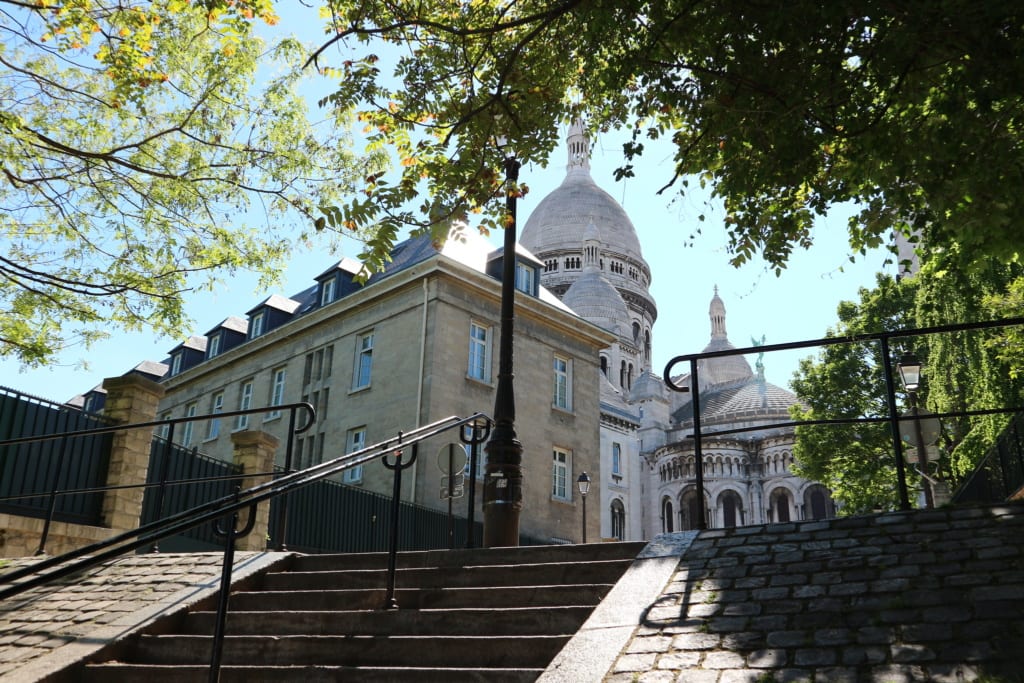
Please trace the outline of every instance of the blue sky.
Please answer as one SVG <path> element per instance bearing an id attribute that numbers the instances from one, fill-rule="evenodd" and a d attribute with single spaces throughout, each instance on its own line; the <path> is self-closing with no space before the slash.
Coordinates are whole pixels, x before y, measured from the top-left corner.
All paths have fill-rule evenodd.
<path id="1" fill-rule="evenodd" d="M 637 176 L 617 183 L 612 173 L 620 163 L 624 133 L 608 133 L 595 140 L 591 163 L 594 180 L 620 202 L 632 219 L 652 274 L 652 291 L 659 313 L 653 332 L 654 371 L 660 376 L 666 362 L 674 356 L 700 352 L 710 339 L 708 305 L 716 285 L 725 304 L 730 340 L 738 347 L 751 346 L 751 338 L 764 335 L 768 344 L 820 338 L 835 321 L 836 305 L 843 300 L 856 300 L 859 286 L 872 287 L 876 271 L 883 269 L 886 253 L 873 252 L 850 263 L 846 229 L 847 212 L 840 209 L 815 224 L 813 248 L 795 252 L 787 269 L 778 278 L 758 261 L 738 269 L 730 267 L 721 207 L 707 204 L 707 195 L 695 189 L 685 197 L 655 194 L 672 176 L 672 150 L 663 142 L 646 145 L 644 158 L 635 164 Z M 331 253 L 322 244 L 296 251 L 274 292 L 256 291 L 256 277 L 243 274 L 231 277 L 219 290 L 192 295 L 185 310 L 196 323 L 177 338 L 156 338 L 149 333 L 118 333 L 86 350 L 78 347 L 59 357 L 55 367 L 23 371 L 15 361 L 0 359 L 0 384 L 43 398 L 64 401 L 101 383 L 103 378 L 122 374 L 143 360 L 162 360 L 170 349 L 191 334 L 201 334 L 229 315 L 242 315 L 270 293 L 293 294 L 312 284 L 312 277 L 343 256 L 356 257 L 360 245 L 344 240 L 340 251 Z M 566 153 L 564 145 L 554 152 L 547 168 L 527 164 L 519 176 L 531 189 L 518 208 L 522 225 L 543 197 L 560 183 L 565 176 Z M 767 380 L 785 387 L 800 358 L 810 354 L 804 351 L 766 353 L 764 361 Z M 297 27 L 286 15 L 278 28 L 286 31 Z M 689 236 L 699 227 L 702 231 L 690 245 Z M 502 236 L 492 234 L 492 241 L 498 246 Z M 316 40 L 317 35 L 303 35 L 306 40 Z M 311 100 L 323 93 L 311 93 Z"/>

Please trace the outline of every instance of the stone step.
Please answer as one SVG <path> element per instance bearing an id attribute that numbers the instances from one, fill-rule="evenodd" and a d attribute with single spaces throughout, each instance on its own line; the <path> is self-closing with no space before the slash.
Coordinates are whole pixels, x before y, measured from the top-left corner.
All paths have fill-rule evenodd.
<path id="1" fill-rule="evenodd" d="M 397 567 L 402 568 L 425 567 L 458 567 L 494 564 L 502 565 L 559 562 L 587 562 L 598 560 L 633 559 L 644 547 L 644 542 L 614 542 L 570 545 L 526 546 L 511 548 L 492 548 L 414 551 L 404 551 L 397 554 Z M 291 566 L 292 571 L 322 571 L 352 569 L 374 569 L 387 568 L 388 553 L 353 553 L 310 555 L 296 557 Z"/>
<path id="2" fill-rule="evenodd" d="M 398 682 L 433 683 L 532 683 L 543 673 L 543 668 L 465 668 L 308 666 L 274 667 L 230 666 L 221 667 L 219 680 L 223 683 L 266 683 L 272 681 L 301 681 L 305 683 L 335 683 L 339 681 L 362 683 L 394 683 Z M 106 683 L 193 683 L 208 679 L 209 670 L 207 665 L 162 665 L 106 663 L 90 665 L 85 672 L 85 680 Z"/>
<path id="3" fill-rule="evenodd" d="M 401 609 L 437 609 L 539 607 L 597 605 L 614 584 L 599 584 L 536 586 L 449 588 L 399 588 L 395 590 L 395 598 Z M 234 611 L 320 611 L 378 610 L 384 605 L 386 591 L 381 589 L 246 591 L 231 594 L 228 609 Z"/>
<path id="4" fill-rule="evenodd" d="M 226 630 L 227 635 L 486 635 L 534 635 L 574 633 L 590 614 L 592 607 L 587 606 L 490 609 L 354 611 L 270 611 L 229 613 Z M 180 629 L 181 634 L 208 635 L 214 632 L 215 612 L 193 612 L 185 616 Z"/>
<path id="5" fill-rule="evenodd" d="M 567 635 L 543 636 L 297 636 L 228 636 L 224 638 L 222 662 L 227 665 L 266 666 L 303 666 L 438 667 L 452 666 L 474 668 L 544 668 L 572 636 Z M 142 635 L 127 661 L 169 665 L 200 665 L 209 662 L 213 636 L 181 635 Z"/>
<path id="6" fill-rule="evenodd" d="M 421 588 L 544 585 L 558 585 L 615 582 L 631 563 L 631 559 L 609 560 L 596 560 L 584 563 L 570 562 L 514 565 L 497 564 L 460 567 L 457 571 L 440 568 L 407 568 L 397 570 L 395 579 L 396 586 L 415 586 Z M 385 587 L 388 573 L 383 569 L 349 569 L 345 570 L 290 571 L 269 573 L 262 579 L 261 588 L 268 590 L 329 590 Z"/>

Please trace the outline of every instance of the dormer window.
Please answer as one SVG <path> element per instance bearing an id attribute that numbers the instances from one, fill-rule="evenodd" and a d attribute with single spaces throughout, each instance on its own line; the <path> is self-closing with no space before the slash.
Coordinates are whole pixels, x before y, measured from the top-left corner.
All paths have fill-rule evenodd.
<path id="1" fill-rule="evenodd" d="M 219 354 L 220 350 L 221 335 L 219 333 L 209 337 L 207 352 L 207 358 L 214 358 Z"/>
<path id="2" fill-rule="evenodd" d="M 327 280 L 322 283 L 321 290 L 320 305 L 324 306 L 334 301 L 335 297 L 335 286 L 336 280 L 333 278 Z"/>
<path id="3" fill-rule="evenodd" d="M 179 352 L 172 355 L 171 361 L 170 376 L 178 375 L 181 370 L 182 354 L 183 353 Z"/>
<path id="4" fill-rule="evenodd" d="M 536 296 L 536 269 L 525 263 L 517 260 L 515 272 L 515 286 L 516 290 L 523 292 L 532 296 Z"/>
<path id="5" fill-rule="evenodd" d="M 249 336 L 251 340 L 258 337 L 263 333 L 264 323 L 264 312 L 260 312 L 251 317 L 249 328 Z"/>

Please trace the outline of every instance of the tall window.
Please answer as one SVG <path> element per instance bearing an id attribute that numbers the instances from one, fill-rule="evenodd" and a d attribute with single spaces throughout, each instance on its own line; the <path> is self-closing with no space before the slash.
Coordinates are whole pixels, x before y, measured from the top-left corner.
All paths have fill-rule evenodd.
<path id="1" fill-rule="evenodd" d="M 331 376 L 333 365 L 333 345 L 329 345 L 324 350 L 323 373 L 323 378 L 325 379 Z"/>
<path id="2" fill-rule="evenodd" d="M 534 269 L 517 261 L 515 268 L 515 289 L 530 295 L 534 295 Z"/>
<path id="3" fill-rule="evenodd" d="M 554 358 L 553 369 L 553 405 L 558 408 L 566 410 L 571 410 L 572 406 L 571 385 L 571 360 L 556 355 Z"/>
<path id="4" fill-rule="evenodd" d="M 220 348 L 221 334 L 217 333 L 210 337 L 208 341 L 207 354 L 207 358 L 214 358 L 219 354 Z"/>
<path id="5" fill-rule="evenodd" d="M 552 497 L 561 500 L 570 500 L 570 490 L 568 486 L 569 474 L 571 465 L 569 452 L 559 448 L 553 448 L 552 473 Z"/>
<path id="6" fill-rule="evenodd" d="M 667 496 L 662 499 L 661 511 L 662 521 L 662 529 L 663 533 L 672 533 L 674 530 L 674 508 L 671 499 Z"/>
<path id="7" fill-rule="evenodd" d="M 621 457 L 621 445 L 618 443 L 612 443 L 612 460 L 611 464 L 613 476 L 622 476 Z"/>
<path id="8" fill-rule="evenodd" d="M 620 541 L 624 540 L 625 522 L 625 510 L 622 501 L 616 498 L 611 504 L 610 511 L 612 536 Z"/>
<path id="9" fill-rule="evenodd" d="M 181 440 L 182 445 L 187 446 L 191 445 L 194 429 L 194 422 L 191 421 L 183 423 L 182 442 Z M 197 403 L 193 402 L 186 406 L 185 417 L 194 417 L 197 413 Z"/>
<path id="10" fill-rule="evenodd" d="M 468 369 L 468 377 L 486 382 L 490 381 L 490 363 L 491 359 L 490 344 L 491 335 L 488 328 L 473 321 L 470 326 Z"/>
<path id="11" fill-rule="evenodd" d="M 365 448 L 366 434 L 366 429 L 364 425 L 353 429 L 348 430 L 346 440 L 346 453 L 351 453 Z M 362 481 L 363 469 L 362 465 L 343 470 L 343 481 L 347 483 L 357 483 Z"/>
<path id="12" fill-rule="evenodd" d="M 218 392 L 212 397 L 211 404 L 211 414 L 217 414 L 223 412 L 224 402 L 224 392 Z M 210 440 L 219 437 L 220 422 L 219 418 L 213 418 L 208 423 L 207 439 Z"/>
<path id="13" fill-rule="evenodd" d="M 353 385 L 353 389 L 358 389 L 366 387 L 370 385 L 371 378 L 374 337 L 373 332 L 368 332 L 361 335 L 357 338 L 357 351 Z"/>
<path id="14" fill-rule="evenodd" d="M 179 352 L 172 355 L 171 360 L 170 376 L 176 375 L 180 372 L 181 368 L 182 358 L 182 352 Z"/>
<path id="15" fill-rule="evenodd" d="M 168 438 L 170 430 L 170 424 L 163 424 L 158 427 L 156 431 L 159 436 L 164 439 Z M 162 415 L 160 419 L 163 420 L 168 421 L 172 419 L 172 412 L 167 412 Z"/>
<path id="16" fill-rule="evenodd" d="M 252 407 L 253 385 L 253 380 L 246 380 L 241 384 L 239 404 L 239 410 L 247 410 Z M 238 415 L 236 419 L 235 430 L 243 430 L 248 428 L 250 415 Z"/>
<path id="17" fill-rule="evenodd" d="M 278 406 L 284 403 L 284 393 L 286 373 L 286 368 L 282 367 L 273 370 L 270 396 L 269 403 L 272 406 Z M 279 410 L 269 412 L 266 418 L 268 420 L 280 417 L 281 413 Z"/>
<path id="18" fill-rule="evenodd" d="M 320 302 L 321 306 L 327 305 L 333 301 L 335 296 L 335 279 L 331 278 L 323 283 L 321 293 L 321 300 Z"/>
<path id="19" fill-rule="evenodd" d="M 249 326 L 249 338 L 253 339 L 261 335 L 264 330 L 264 312 L 259 312 L 251 318 Z"/>

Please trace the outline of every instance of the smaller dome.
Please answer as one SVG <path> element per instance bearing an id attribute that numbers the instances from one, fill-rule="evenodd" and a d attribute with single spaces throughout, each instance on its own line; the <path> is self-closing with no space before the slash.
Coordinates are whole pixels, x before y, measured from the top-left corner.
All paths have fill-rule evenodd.
<path id="1" fill-rule="evenodd" d="M 627 305 L 615 287 L 603 277 L 597 269 L 588 269 L 569 287 L 561 301 L 582 318 L 620 336 L 627 336 L 631 333 L 629 329 L 629 314 Z"/>

